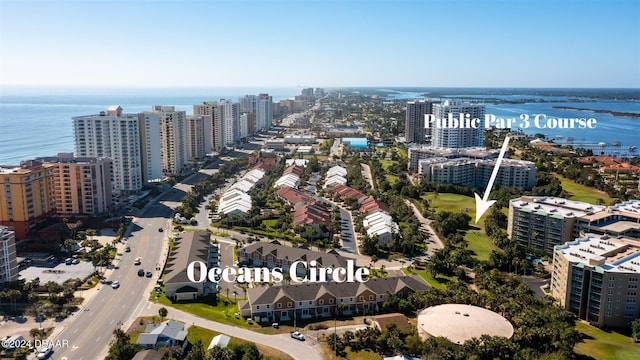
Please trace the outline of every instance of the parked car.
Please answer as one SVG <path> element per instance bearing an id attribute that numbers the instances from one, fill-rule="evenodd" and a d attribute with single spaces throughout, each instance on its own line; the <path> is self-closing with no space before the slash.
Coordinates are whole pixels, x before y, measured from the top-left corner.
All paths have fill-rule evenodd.
<path id="1" fill-rule="evenodd" d="M 141 259 L 142 258 L 138 257 L 134 260 L 134 265 L 140 265 L 141 263 Z"/>
<path id="2" fill-rule="evenodd" d="M 116 289 L 120 287 L 120 282 L 116 280 L 116 281 L 113 282 L 111 286 L 112 286 L 113 289 Z"/>
<path id="3" fill-rule="evenodd" d="M 145 275 L 145 271 L 143 269 L 139 269 L 137 273 L 138 276 L 143 276 Z"/>
<path id="4" fill-rule="evenodd" d="M 65 264 L 67 265 L 71 265 L 74 259 L 72 258 L 68 258 L 66 259 L 65 260 Z"/>
<path id="5" fill-rule="evenodd" d="M 131 250 L 130 246 L 127 245 L 125 248 L 125 252 L 130 252 Z"/>
<path id="6" fill-rule="evenodd" d="M 47 359 L 50 357 L 53 352 L 53 347 L 52 345 L 48 345 L 47 347 L 41 349 L 37 352 L 36 357 L 38 359 Z"/>
<path id="7" fill-rule="evenodd" d="M 158 228 L 158 229 L 159 232 L 163 232 L 164 231 L 163 228 Z"/>
<path id="8" fill-rule="evenodd" d="M 301 333 L 297 331 L 291 333 L 291 337 L 300 341 L 305 341 L 304 335 Z"/>
<path id="9" fill-rule="evenodd" d="M 145 275 L 145 276 L 149 278 L 152 277 L 152 272 L 148 271 L 147 271 Z"/>
<path id="10" fill-rule="evenodd" d="M 80 262 L 80 260 L 78 259 L 73 259 L 72 262 L 72 264 L 79 264 Z"/>

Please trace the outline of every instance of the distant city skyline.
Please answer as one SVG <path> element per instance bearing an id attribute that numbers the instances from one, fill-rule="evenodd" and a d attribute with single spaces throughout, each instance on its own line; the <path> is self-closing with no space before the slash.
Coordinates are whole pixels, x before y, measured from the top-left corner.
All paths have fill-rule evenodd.
<path id="1" fill-rule="evenodd" d="M 178 87 L 281 86 L 348 87 L 357 86 L 468 87 L 558 87 L 562 88 L 601 87 L 640 87 L 640 4 L 636 1 L 492 1 L 484 2 L 463 0 L 449 1 L 210 1 L 24 1 L 0 0 L 0 86 Z"/>

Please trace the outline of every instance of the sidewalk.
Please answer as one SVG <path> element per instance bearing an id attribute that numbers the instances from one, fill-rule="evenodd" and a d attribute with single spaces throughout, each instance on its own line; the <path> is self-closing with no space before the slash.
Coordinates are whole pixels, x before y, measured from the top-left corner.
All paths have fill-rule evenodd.
<path id="1" fill-rule="evenodd" d="M 168 318 L 184 322 L 187 326 L 190 324 L 205 328 L 256 343 L 275 348 L 288 354 L 295 359 L 314 360 L 321 360 L 322 357 L 317 347 L 309 343 L 291 339 L 289 334 L 267 335 L 238 327 L 224 324 L 201 318 L 174 308 L 168 308 Z M 134 317 L 143 316 L 153 316 L 158 314 L 158 309 L 164 306 L 148 301 Z"/>

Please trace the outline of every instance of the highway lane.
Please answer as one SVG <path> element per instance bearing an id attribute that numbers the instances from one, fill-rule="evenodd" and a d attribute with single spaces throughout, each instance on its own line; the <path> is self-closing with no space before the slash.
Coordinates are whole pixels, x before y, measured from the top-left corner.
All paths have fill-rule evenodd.
<path id="1" fill-rule="evenodd" d="M 166 242 L 166 236 L 169 232 L 168 219 L 172 214 L 172 209 L 162 205 L 152 205 L 147 208 L 143 215 L 133 221 L 133 230 L 127 242 L 131 248 L 131 253 L 123 252 L 117 256 L 116 264 L 120 268 L 113 271 L 108 280 L 114 281 L 118 280 L 121 284 L 120 288 L 114 289 L 109 285 L 98 284 L 99 290 L 98 294 L 91 300 L 75 315 L 75 320 L 57 335 L 56 340 L 68 340 L 69 348 L 55 349 L 55 358 L 66 357 L 71 360 L 80 359 L 100 359 L 104 357 L 112 337 L 113 330 L 121 326 L 131 320 L 138 307 L 145 302 L 157 279 L 157 274 L 155 266 L 163 255 L 163 246 Z M 136 276 L 139 268 L 152 272 L 155 275 L 151 278 Z M 142 257 L 142 263 L 139 267 L 133 264 L 135 257 Z M 164 232 L 157 231 L 162 227 Z"/>

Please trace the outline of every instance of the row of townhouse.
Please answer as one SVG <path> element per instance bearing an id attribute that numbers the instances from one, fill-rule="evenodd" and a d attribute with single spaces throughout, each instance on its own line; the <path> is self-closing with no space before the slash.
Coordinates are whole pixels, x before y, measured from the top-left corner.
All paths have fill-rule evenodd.
<path id="1" fill-rule="evenodd" d="M 292 165 L 287 167 L 284 171 L 282 176 L 275 182 L 274 187 L 276 189 L 284 187 L 296 188 L 297 189 L 300 183 L 300 178 L 304 172 L 304 167 L 295 165 Z"/>
<path id="2" fill-rule="evenodd" d="M 221 195 L 218 206 L 218 210 L 220 214 L 232 214 L 243 215 L 249 212 L 252 206 L 251 198 L 247 193 L 265 176 L 265 171 L 261 169 L 255 168 L 246 173 L 239 181 L 235 183 Z"/>
<path id="3" fill-rule="evenodd" d="M 294 213 L 292 223 L 294 228 L 300 225 L 305 227 L 304 232 L 299 234 L 305 238 L 312 238 L 331 237 L 330 224 L 331 226 L 331 216 L 329 211 L 326 206 L 317 201 L 312 197 L 298 190 L 288 186 L 283 186 L 275 192 L 281 199 L 294 206 Z"/>
<path id="4" fill-rule="evenodd" d="M 429 289 L 429 285 L 417 275 L 380 278 L 374 278 L 364 283 L 306 283 L 298 285 L 289 285 L 263 286 L 247 289 L 247 300 L 242 300 L 238 304 L 241 315 L 261 322 L 282 321 L 290 321 L 294 319 L 309 319 L 315 317 L 332 317 L 340 314 L 345 315 L 360 314 L 364 315 L 379 313 L 385 301 L 393 297 L 406 298 L 412 293 Z"/>
<path id="5" fill-rule="evenodd" d="M 336 268 L 341 267 L 346 269 L 347 263 L 346 259 L 340 256 L 333 250 L 326 253 L 309 250 L 305 248 L 296 248 L 282 245 L 274 241 L 273 243 L 259 242 L 255 242 L 242 248 L 237 251 L 238 261 L 253 267 L 265 267 L 272 269 L 276 267 L 280 267 L 284 273 L 288 273 L 291 266 L 294 262 L 299 261 L 309 262 L 314 261 L 317 263 L 316 267 L 325 268 L 331 267 Z M 297 272 L 298 276 L 302 276 L 307 274 L 307 270 L 302 267 L 298 267 Z"/>
<path id="6" fill-rule="evenodd" d="M 211 242 L 211 235 L 209 232 L 200 231 L 196 232 L 187 232 L 175 237 L 172 250 L 168 257 L 164 272 L 165 296 L 173 301 L 192 300 L 205 295 L 212 294 L 217 292 L 217 284 L 208 280 L 201 282 L 191 282 L 188 277 L 186 270 L 191 262 L 200 261 L 206 264 L 207 269 L 219 266 L 219 250 L 217 245 Z M 199 279 L 206 274 L 200 274 L 201 269 L 196 265 L 194 268 L 194 279 Z"/>
<path id="7" fill-rule="evenodd" d="M 347 172 L 345 168 L 341 166 L 335 166 L 330 168 L 327 172 L 325 176 L 324 188 L 325 188 L 337 185 L 347 185 Z"/>

